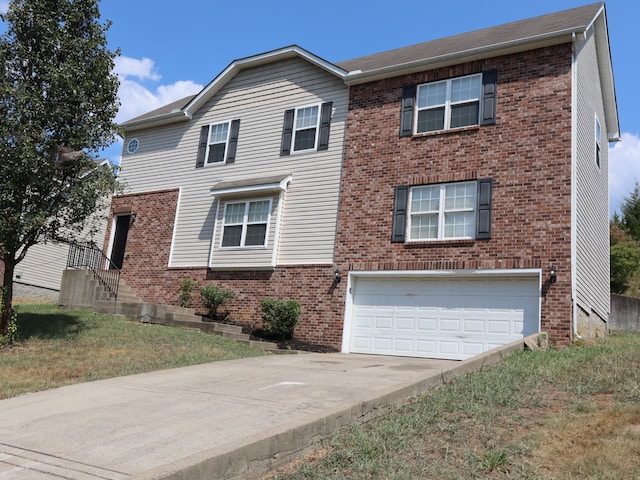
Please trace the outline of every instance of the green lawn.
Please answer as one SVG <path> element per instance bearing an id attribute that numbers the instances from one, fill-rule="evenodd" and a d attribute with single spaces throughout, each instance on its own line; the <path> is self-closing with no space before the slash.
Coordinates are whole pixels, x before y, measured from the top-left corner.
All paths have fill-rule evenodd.
<path id="1" fill-rule="evenodd" d="M 24 304 L 18 306 L 18 337 L 13 346 L 0 348 L 0 399 L 75 383 L 223 360 L 263 355 L 265 351 L 211 334 L 205 334 L 198 331 L 147 324 L 112 315 L 98 315 L 88 310 L 59 310 L 55 304 Z"/>
<path id="2" fill-rule="evenodd" d="M 594 344 L 572 347 L 567 349 L 517 353 L 500 364 L 463 377 L 429 392 L 413 402 L 365 425 L 355 425 L 344 429 L 307 458 L 281 469 L 267 478 L 277 479 L 485 479 L 640 479 L 640 333 L 615 333 Z"/>

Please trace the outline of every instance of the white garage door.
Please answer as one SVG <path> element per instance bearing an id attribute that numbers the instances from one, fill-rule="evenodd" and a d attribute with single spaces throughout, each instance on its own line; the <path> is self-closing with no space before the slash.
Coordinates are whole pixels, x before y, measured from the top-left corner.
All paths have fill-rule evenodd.
<path id="1" fill-rule="evenodd" d="M 356 277 L 352 285 L 353 299 L 349 352 L 447 359 L 465 359 L 539 331 L 539 289 L 537 277 L 493 277 L 475 278 L 377 278 Z"/>

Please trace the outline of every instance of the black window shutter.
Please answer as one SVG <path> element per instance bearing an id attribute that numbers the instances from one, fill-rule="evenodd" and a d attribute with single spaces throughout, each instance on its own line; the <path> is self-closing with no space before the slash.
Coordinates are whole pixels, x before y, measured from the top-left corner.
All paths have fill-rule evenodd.
<path id="1" fill-rule="evenodd" d="M 405 232 L 407 212 L 408 192 L 408 186 L 404 185 L 405 186 L 397 186 L 395 192 L 395 198 L 393 218 L 392 237 L 392 242 L 405 242 Z"/>
<path id="2" fill-rule="evenodd" d="M 410 85 L 403 88 L 401 117 L 400 130 L 400 137 L 405 137 L 413 135 L 413 122 L 415 102 L 417 87 L 416 85 Z"/>
<path id="3" fill-rule="evenodd" d="M 231 121 L 231 124 L 227 154 L 226 161 L 227 164 L 231 164 L 235 162 L 236 151 L 238 139 L 240 120 L 239 119 Z"/>
<path id="4" fill-rule="evenodd" d="M 285 110 L 282 138 L 280 155 L 289 155 L 291 151 L 291 147 L 293 132 L 293 126 L 295 111 L 295 109 Z"/>
<path id="5" fill-rule="evenodd" d="M 327 150 L 329 143 L 329 136 L 331 119 L 332 107 L 332 102 L 327 102 L 322 104 L 321 110 L 320 125 L 318 145 L 317 150 Z"/>
<path id="6" fill-rule="evenodd" d="M 496 120 L 496 102 L 497 80 L 497 70 L 493 70 L 483 72 L 482 102 L 481 125 L 495 124 Z"/>
<path id="7" fill-rule="evenodd" d="M 206 150 L 207 148 L 209 132 L 209 126 L 207 125 L 201 127 L 201 128 L 196 164 L 196 168 L 200 168 L 204 167 Z"/>
<path id="8" fill-rule="evenodd" d="M 476 238 L 481 239 L 486 239 L 491 238 L 491 232 L 492 188 L 492 179 L 482 179 L 478 181 L 477 208 L 477 213 Z"/>

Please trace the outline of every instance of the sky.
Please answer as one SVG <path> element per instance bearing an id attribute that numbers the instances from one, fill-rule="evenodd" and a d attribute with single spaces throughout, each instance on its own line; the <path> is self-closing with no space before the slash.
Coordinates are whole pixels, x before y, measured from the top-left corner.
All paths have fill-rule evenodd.
<path id="1" fill-rule="evenodd" d="M 385 0 L 325 0 L 321 2 L 242 0 L 227 2 L 213 0 L 153 0 L 103 0 L 100 4 L 101 18 L 112 22 L 107 37 L 110 49 L 121 49 L 115 68 L 121 82 L 119 93 L 121 107 L 116 120 L 121 122 L 181 98 L 198 92 L 234 60 L 295 44 L 332 63 L 400 47 L 593 3 L 589 0 L 540 0 L 530 1 L 492 0 L 489 9 L 484 1 L 460 0 L 453 3 L 409 0 L 398 6 Z M 640 182 L 640 98 L 637 78 L 640 43 L 634 33 L 640 19 L 640 0 L 608 0 L 606 8 L 622 141 L 609 146 L 610 211 L 617 211 L 623 198 L 633 190 L 636 180 Z M 118 164 L 123 144 L 118 142 L 104 152 L 104 156 Z M 6 11 L 8 2 L 0 0 L 0 12 Z"/>

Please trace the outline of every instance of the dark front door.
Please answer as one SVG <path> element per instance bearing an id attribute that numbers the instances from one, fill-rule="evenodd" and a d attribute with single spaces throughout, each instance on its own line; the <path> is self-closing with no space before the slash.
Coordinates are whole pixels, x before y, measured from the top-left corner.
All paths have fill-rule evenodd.
<path id="1" fill-rule="evenodd" d="M 131 214 L 121 215 L 116 217 L 114 237 L 111 254 L 111 262 L 110 269 L 116 268 L 121 269 L 123 264 L 125 250 L 131 217 Z"/>

